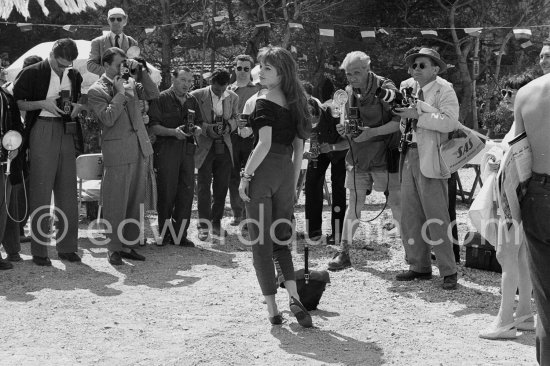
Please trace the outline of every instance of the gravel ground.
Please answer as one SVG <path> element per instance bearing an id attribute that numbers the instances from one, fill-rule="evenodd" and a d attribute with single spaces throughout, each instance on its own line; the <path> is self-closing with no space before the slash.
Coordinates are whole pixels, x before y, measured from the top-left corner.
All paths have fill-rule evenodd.
<path id="1" fill-rule="evenodd" d="M 224 220 L 230 236 L 223 242 L 198 243 L 196 229 L 191 228 L 190 235 L 198 244 L 196 248 L 160 247 L 150 244 L 139 249 L 147 258 L 146 262 L 129 262 L 116 268 L 107 264 L 105 247 L 94 245 L 87 236 L 102 237 L 96 230 L 86 231 L 87 222 L 82 222 L 79 243 L 83 264 L 72 264 L 59 261 L 50 247 L 53 267 L 45 268 L 32 265 L 29 245 L 24 243 L 22 253 L 24 261 L 15 264 L 15 270 L 0 272 L 0 307 L 2 315 L 2 331 L 0 335 L 0 365 L 275 365 L 535 365 L 534 332 L 525 332 L 514 341 L 489 341 L 478 338 L 478 332 L 492 321 L 498 310 L 500 275 L 459 266 L 459 289 L 449 292 L 440 289 L 441 280 L 437 275 L 430 281 L 403 283 L 394 281 L 395 274 L 406 269 L 401 241 L 389 237 L 381 227 L 390 219 L 388 210 L 372 224 L 362 224 L 351 251 L 353 268 L 331 274 L 331 285 L 327 288 L 318 310 L 312 312 L 315 328 L 303 330 L 289 312 L 285 292 L 279 292 L 277 300 L 285 318 L 283 326 L 269 325 L 252 266 L 250 249 L 236 239 L 237 229 L 228 225 L 229 217 Z M 326 246 L 314 246 L 311 251 L 311 268 L 324 269 L 335 250 Z M 467 216 L 468 205 L 459 203 L 457 208 L 460 240 L 470 228 Z M 363 217 L 373 217 L 382 206 L 383 195 L 370 195 Z M 303 242 L 298 242 L 294 250 L 296 268 L 302 267 Z M 302 195 L 296 214 L 298 229 L 303 229 L 304 211 Z M 470 187 L 473 178 L 472 169 L 460 171 L 464 186 Z M 325 205 L 323 214 L 326 230 L 330 224 L 330 209 Z M 152 241 L 152 235 L 149 229 L 146 236 Z M 362 249 L 367 244 L 375 250 Z"/>

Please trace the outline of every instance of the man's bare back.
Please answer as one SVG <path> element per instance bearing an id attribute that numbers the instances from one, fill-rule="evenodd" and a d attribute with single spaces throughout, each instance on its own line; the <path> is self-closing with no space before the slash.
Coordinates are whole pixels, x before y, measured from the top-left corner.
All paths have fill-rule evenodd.
<path id="1" fill-rule="evenodd" d="M 516 136 L 525 131 L 533 153 L 533 163 L 532 170 L 537 173 L 546 174 L 550 174 L 550 73 L 536 79 L 519 90 L 516 97 L 514 111 L 516 128 L 515 135 Z"/>

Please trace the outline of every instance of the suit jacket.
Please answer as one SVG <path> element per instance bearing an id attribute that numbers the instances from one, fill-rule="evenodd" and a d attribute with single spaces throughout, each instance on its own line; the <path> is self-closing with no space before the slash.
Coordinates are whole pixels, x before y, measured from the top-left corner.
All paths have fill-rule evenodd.
<path id="1" fill-rule="evenodd" d="M 434 84 L 428 92 L 424 102 L 437 109 L 437 112 L 430 113 L 418 111 L 420 114 L 417 125 L 416 137 L 418 146 L 421 173 L 426 177 L 440 179 L 448 179 L 451 175 L 445 165 L 442 161 L 439 150 L 440 146 L 449 139 L 449 133 L 459 128 L 460 124 L 458 120 L 459 112 L 459 105 L 457 97 L 451 83 L 437 76 Z M 418 90 L 418 84 L 414 82 L 414 91 Z"/>
<path id="2" fill-rule="evenodd" d="M 114 47 L 114 45 L 111 40 L 110 33 L 98 37 L 92 40 L 90 54 L 87 63 L 87 70 L 99 76 L 103 75 L 105 71 L 104 67 L 102 65 L 101 59 L 104 52 L 109 48 Z M 120 43 L 121 49 L 126 52 L 131 46 L 137 46 L 138 44 L 136 40 L 129 36 L 122 34 L 122 40 Z"/>
<path id="3" fill-rule="evenodd" d="M 209 131 L 213 123 L 212 114 L 212 101 L 210 93 L 210 87 L 200 88 L 189 93 L 194 96 L 198 101 L 203 121 L 204 122 L 201 134 L 198 139 L 198 147 L 195 154 L 195 163 L 197 170 L 201 167 L 212 146 L 213 140 L 212 136 Z M 232 131 L 236 129 L 237 125 L 237 118 L 239 114 L 238 106 L 239 98 L 233 91 L 227 90 L 225 91 L 229 94 L 223 101 L 223 118 L 229 122 Z M 233 154 L 230 134 L 223 135 L 223 139 L 228 148 L 231 155 L 231 160 L 233 163 Z"/>
<path id="4" fill-rule="evenodd" d="M 145 126 L 140 109 L 140 99 L 147 100 L 158 98 L 159 90 L 148 74 L 144 71 L 141 83 L 137 83 L 133 97 L 127 94 L 115 93 L 112 84 L 104 75 L 89 88 L 88 95 L 88 104 L 92 111 L 99 119 L 102 132 L 102 153 L 105 166 L 114 166 L 138 162 L 139 153 L 146 157 L 154 153 Z"/>

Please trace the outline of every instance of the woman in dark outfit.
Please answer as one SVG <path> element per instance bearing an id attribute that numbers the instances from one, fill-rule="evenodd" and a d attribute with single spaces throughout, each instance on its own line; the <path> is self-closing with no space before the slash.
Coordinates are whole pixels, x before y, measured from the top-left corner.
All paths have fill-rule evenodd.
<path id="1" fill-rule="evenodd" d="M 260 83 L 267 88 L 267 93 L 257 97 L 254 112 L 250 115 L 251 124 L 254 134 L 254 148 L 241 175 L 239 193 L 246 205 L 248 227 L 252 244 L 253 262 L 262 293 L 265 297 L 269 315 L 269 319 L 272 324 L 281 324 L 283 319 L 278 310 L 275 298 L 277 290 L 275 270 L 284 277 L 284 284 L 290 299 L 290 309 L 303 327 L 312 327 L 312 320 L 310 315 L 300 302 L 295 280 L 294 269 L 289 245 L 292 235 L 291 219 L 293 214 L 295 190 L 303 156 L 303 140 L 307 138 L 311 129 L 311 124 L 305 94 L 298 77 L 296 65 L 289 51 L 279 47 L 267 47 L 261 49 L 258 55 L 260 63 Z"/>

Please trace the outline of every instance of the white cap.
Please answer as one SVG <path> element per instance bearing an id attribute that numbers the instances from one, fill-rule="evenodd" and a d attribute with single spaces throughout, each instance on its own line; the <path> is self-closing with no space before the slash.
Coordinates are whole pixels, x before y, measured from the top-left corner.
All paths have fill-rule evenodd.
<path id="1" fill-rule="evenodd" d="M 127 17 L 126 12 L 121 8 L 116 7 L 111 9 L 108 12 L 108 18 L 109 18 L 114 15 L 121 15 L 125 17 Z"/>

